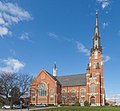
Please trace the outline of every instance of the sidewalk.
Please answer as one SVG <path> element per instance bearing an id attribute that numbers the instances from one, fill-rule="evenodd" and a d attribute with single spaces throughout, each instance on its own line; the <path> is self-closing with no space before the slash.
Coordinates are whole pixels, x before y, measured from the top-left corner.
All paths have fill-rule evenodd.
<path id="1" fill-rule="evenodd" d="M 13 109 L 9 110 L 11 109 L 0 109 L 0 111 L 28 111 L 28 109 L 21 109 L 23 110 L 19 109 L 17 109 L 11 110 Z"/>
<path id="2" fill-rule="evenodd" d="M 13 109 L 15 110 L 9 109 L 0 109 L 0 111 L 28 111 L 28 109 L 21 109 L 23 110 L 19 109 Z M 33 108 L 29 109 L 29 111 L 36 110 L 45 109 L 56 108 L 58 107 L 43 107 L 39 108 Z"/>

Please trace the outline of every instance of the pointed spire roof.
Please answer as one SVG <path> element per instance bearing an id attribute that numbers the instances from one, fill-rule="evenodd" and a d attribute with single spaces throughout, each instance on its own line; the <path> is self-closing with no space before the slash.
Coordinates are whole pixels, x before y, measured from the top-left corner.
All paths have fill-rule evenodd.
<path id="1" fill-rule="evenodd" d="M 54 63 L 53 72 L 53 76 L 57 76 L 57 72 L 56 63 Z"/>
<path id="2" fill-rule="evenodd" d="M 86 70 L 90 70 L 89 63 Z"/>
<path id="3" fill-rule="evenodd" d="M 98 19 L 98 10 L 96 10 L 96 14 L 95 27 L 94 32 L 94 36 L 97 36 L 95 35 L 99 36 L 99 32 Z"/>
<path id="4" fill-rule="evenodd" d="M 102 48 L 100 44 L 100 39 L 99 28 L 98 15 L 98 10 L 96 10 L 96 14 L 95 23 L 94 30 L 93 43 L 93 47 L 91 49 L 91 53 L 95 50 L 97 49 L 98 50 L 102 52 Z"/>
<path id="5" fill-rule="evenodd" d="M 54 69 L 56 69 L 56 61 L 54 64 Z"/>

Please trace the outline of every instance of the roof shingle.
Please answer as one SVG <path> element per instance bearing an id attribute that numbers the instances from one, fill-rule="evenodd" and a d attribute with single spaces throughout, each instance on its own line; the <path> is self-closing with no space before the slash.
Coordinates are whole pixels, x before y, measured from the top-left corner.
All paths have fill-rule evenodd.
<path id="1" fill-rule="evenodd" d="M 85 86 L 86 84 L 86 74 L 77 74 L 64 76 L 60 76 L 54 77 L 53 75 L 46 71 L 56 82 L 57 80 L 57 83 L 61 84 L 63 86 Z"/>
<path id="2" fill-rule="evenodd" d="M 85 86 L 86 84 L 86 74 L 75 74 L 75 75 L 61 76 L 57 76 L 56 79 L 60 82 L 62 86 Z"/>

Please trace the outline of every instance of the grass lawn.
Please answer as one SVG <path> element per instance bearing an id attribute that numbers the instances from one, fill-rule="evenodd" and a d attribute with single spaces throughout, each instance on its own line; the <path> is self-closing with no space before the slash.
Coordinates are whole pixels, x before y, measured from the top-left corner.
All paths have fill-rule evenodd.
<path id="1" fill-rule="evenodd" d="M 85 107 L 71 106 L 67 106 L 65 107 L 53 108 L 49 109 L 35 110 L 33 111 L 120 111 L 120 107 Z"/>

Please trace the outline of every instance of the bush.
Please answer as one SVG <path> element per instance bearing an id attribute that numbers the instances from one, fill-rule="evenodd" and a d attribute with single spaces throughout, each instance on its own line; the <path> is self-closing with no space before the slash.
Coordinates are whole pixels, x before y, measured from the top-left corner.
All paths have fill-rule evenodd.
<path id="1" fill-rule="evenodd" d="M 84 106 L 90 106 L 89 102 L 87 100 L 84 102 Z"/>
<path id="2" fill-rule="evenodd" d="M 74 105 L 75 106 L 80 106 L 79 100 L 77 100 Z"/>
<path id="3" fill-rule="evenodd" d="M 34 107 L 36 105 L 34 104 L 30 104 L 30 107 Z"/>
<path id="4" fill-rule="evenodd" d="M 69 106 L 69 104 L 59 104 L 62 106 Z"/>
<path id="5" fill-rule="evenodd" d="M 48 106 L 54 106 L 54 104 L 48 104 Z"/>
<path id="6" fill-rule="evenodd" d="M 106 101 L 105 106 L 109 106 L 109 102 L 108 104 Z"/>

